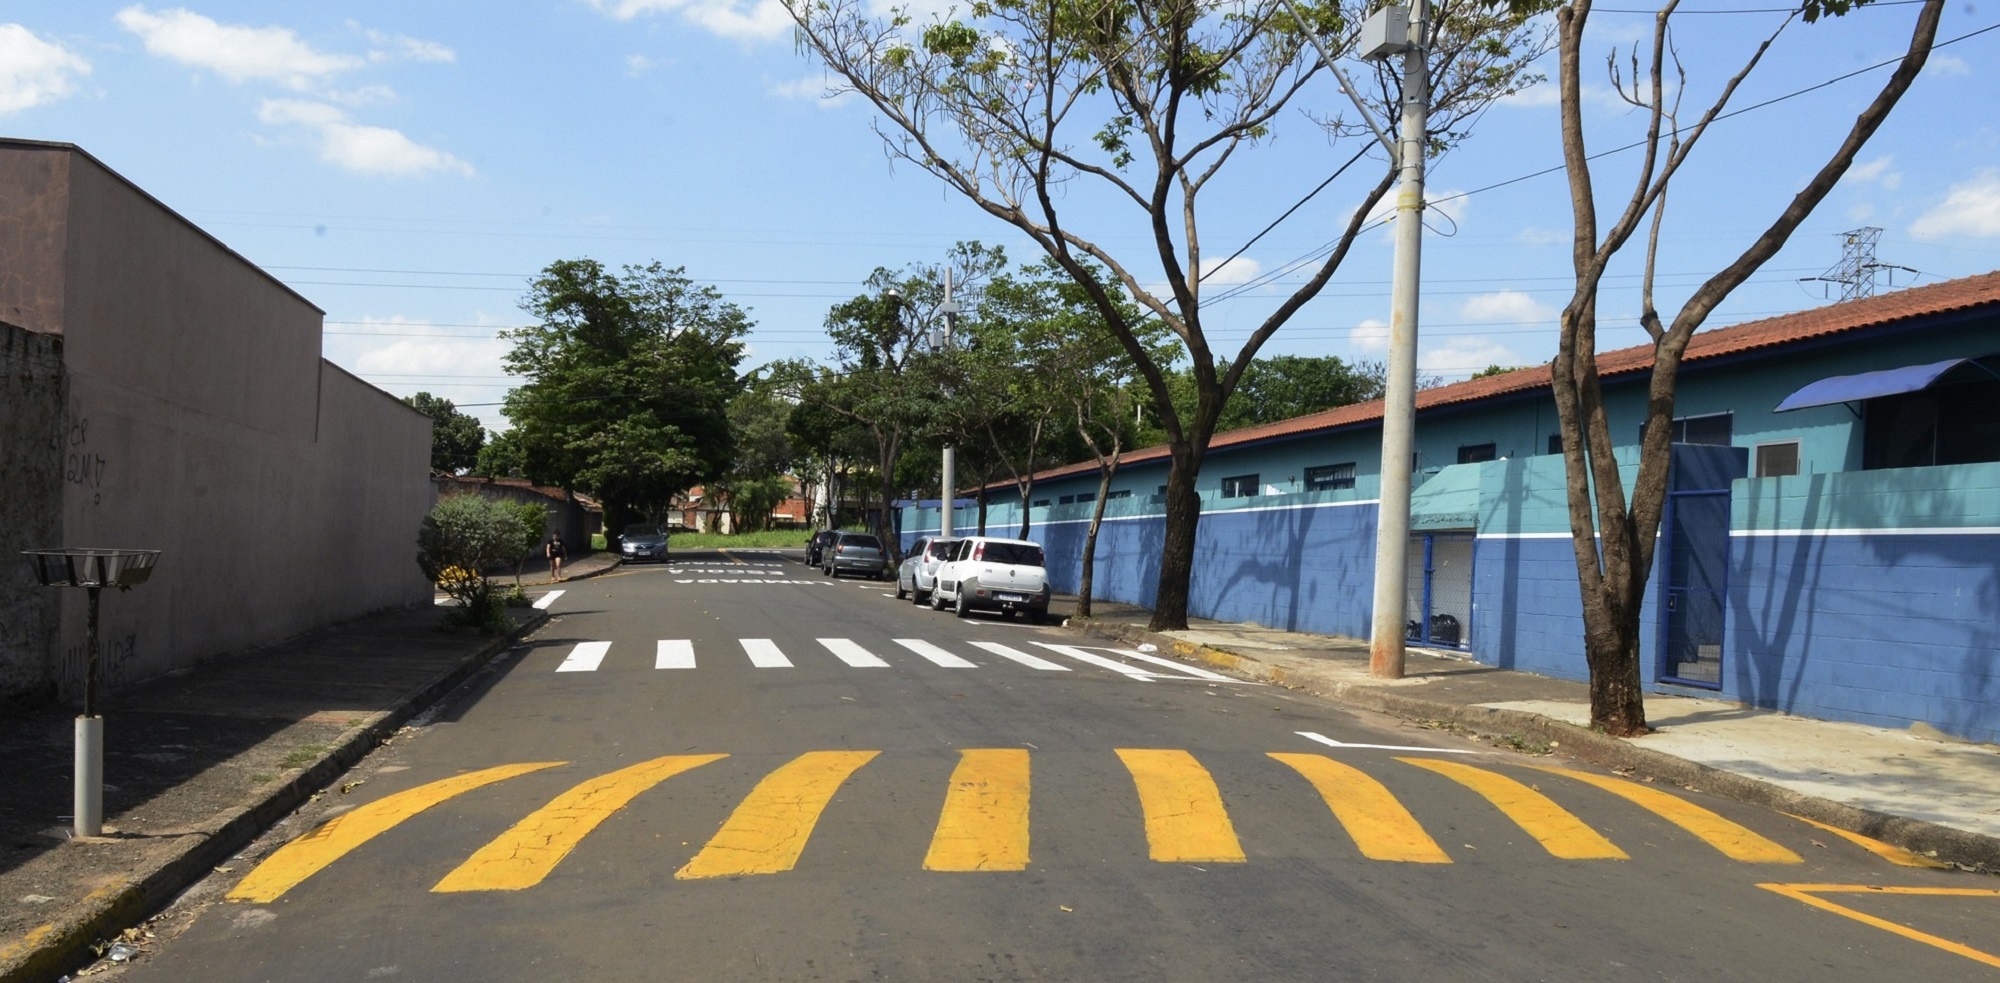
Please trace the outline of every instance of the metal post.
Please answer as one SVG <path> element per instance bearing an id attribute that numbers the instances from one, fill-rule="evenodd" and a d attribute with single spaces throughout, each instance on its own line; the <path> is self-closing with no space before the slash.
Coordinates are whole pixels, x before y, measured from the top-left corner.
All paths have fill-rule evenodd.
<path id="1" fill-rule="evenodd" d="M 955 448 L 947 441 L 942 450 L 940 538 L 952 537 L 954 532 L 955 480 Z M 953 273 L 948 265 L 945 270 L 943 311 L 945 320 L 943 347 L 949 351 L 955 326 L 955 307 L 953 303 Z"/>
<path id="2" fill-rule="evenodd" d="M 1397 194 L 1389 352 L 1383 414 L 1381 472 L 1370 662 L 1371 675 L 1380 678 L 1402 678 L 1405 660 L 1405 604 L 1413 439 L 1420 258 L 1429 89 L 1425 62 L 1428 22 L 1428 2 L 1415 0 L 1411 26 L 1411 44 L 1403 51 L 1403 100 L 1399 148 L 1400 182 Z"/>
<path id="3" fill-rule="evenodd" d="M 77 837 L 94 837 L 102 834 L 102 798 L 103 718 L 97 714 L 99 597 L 101 588 L 91 585 L 88 590 L 88 608 L 84 713 L 75 720 L 73 807 L 74 832 Z"/>

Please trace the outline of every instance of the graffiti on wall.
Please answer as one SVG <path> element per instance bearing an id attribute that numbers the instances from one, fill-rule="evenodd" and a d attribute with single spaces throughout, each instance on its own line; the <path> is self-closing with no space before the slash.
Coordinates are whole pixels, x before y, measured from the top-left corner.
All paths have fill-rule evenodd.
<path id="1" fill-rule="evenodd" d="M 65 481 L 87 490 L 91 497 L 91 505 L 102 504 L 102 490 L 108 466 L 106 458 L 91 447 L 89 437 L 91 419 L 81 413 L 80 407 L 71 402 L 69 415 L 71 423 L 58 439 L 63 456 L 63 476 Z"/>

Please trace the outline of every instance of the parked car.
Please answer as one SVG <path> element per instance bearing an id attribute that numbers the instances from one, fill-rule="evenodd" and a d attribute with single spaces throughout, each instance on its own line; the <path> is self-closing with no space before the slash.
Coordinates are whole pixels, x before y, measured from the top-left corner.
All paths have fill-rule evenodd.
<path id="1" fill-rule="evenodd" d="M 1031 541 L 985 537 L 968 537 L 952 547 L 946 561 L 937 570 L 930 604 L 939 611 L 950 605 L 959 617 L 967 617 L 973 610 L 993 610 L 1008 618 L 1022 611 L 1033 624 L 1046 621 L 1051 592 L 1047 578 L 1042 547 Z"/>
<path id="2" fill-rule="evenodd" d="M 837 578 L 843 573 L 866 573 L 874 579 L 882 579 L 887 573 L 887 560 L 882 544 L 875 535 L 864 533 L 841 532 L 823 552 L 822 572 Z"/>
<path id="3" fill-rule="evenodd" d="M 838 535 L 837 530 L 827 529 L 816 532 L 811 538 L 806 549 L 805 563 L 810 566 L 823 566 L 825 548 L 831 544 Z"/>
<path id="4" fill-rule="evenodd" d="M 664 527 L 652 524 L 633 524 L 625 527 L 619 538 L 621 555 L 628 563 L 643 560 L 666 562 L 669 558 L 668 532 Z"/>
<path id="5" fill-rule="evenodd" d="M 896 598 L 910 596 L 915 604 L 925 604 L 934 590 L 936 572 L 958 542 L 957 538 L 949 539 L 926 537 L 916 541 L 898 569 Z"/>

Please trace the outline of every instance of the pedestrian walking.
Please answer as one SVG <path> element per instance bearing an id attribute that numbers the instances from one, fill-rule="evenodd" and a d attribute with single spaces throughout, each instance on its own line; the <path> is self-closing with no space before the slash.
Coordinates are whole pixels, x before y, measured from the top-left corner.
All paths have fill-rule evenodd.
<path id="1" fill-rule="evenodd" d="M 562 562 L 566 555 L 566 548 L 560 533 L 553 533 L 545 548 L 545 553 L 549 561 L 551 576 L 551 583 L 562 580 Z"/>

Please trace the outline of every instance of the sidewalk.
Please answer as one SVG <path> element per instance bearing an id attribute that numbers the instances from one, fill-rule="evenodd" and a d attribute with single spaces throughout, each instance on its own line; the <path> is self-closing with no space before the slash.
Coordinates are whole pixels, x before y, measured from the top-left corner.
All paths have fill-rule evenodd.
<path id="1" fill-rule="evenodd" d="M 535 608 L 516 609 L 513 635 L 496 637 L 442 628 L 438 608 L 426 605 L 372 615 L 112 692 L 105 700 L 105 836 L 82 839 L 70 836 L 74 709 L 55 708 L 0 715 L 0 761 L 7 762 L 0 794 L 0 983 L 43 983 L 91 959 L 93 949 L 144 918 L 238 852 L 282 817 L 323 789 L 417 714 L 443 697 L 548 617 Z M 617 566 L 616 555 L 600 551 L 568 563 L 565 580 L 591 576 Z M 547 581 L 546 568 L 522 579 L 531 587 Z"/>
<path id="2" fill-rule="evenodd" d="M 1370 676 L 1366 641 L 1287 632 L 1254 625 L 1191 621 L 1188 631 L 1147 632 L 1151 611 L 1135 606 L 1097 601 L 1091 619 L 1070 619 L 1069 629 L 1134 645 L 1154 644 L 1161 653 L 1218 667 L 1242 677 L 1308 692 L 1348 705 L 1442 725 L 1519 747 L 1550 749 L 1599 765 L 1784 811 L 1968 867 L 2000 872 L 2000 747 L 1930 739 L 1909 731 L 1809 719 L 1723 701 L 1647 694 L 1646 714 L 1656 733 L 1628 740 L 1588 731 L 1588 689 L 1584 683 L 1503 670 L 1420 649 L 1408 649 L 1404 680 L 1379 680 Z"/>

